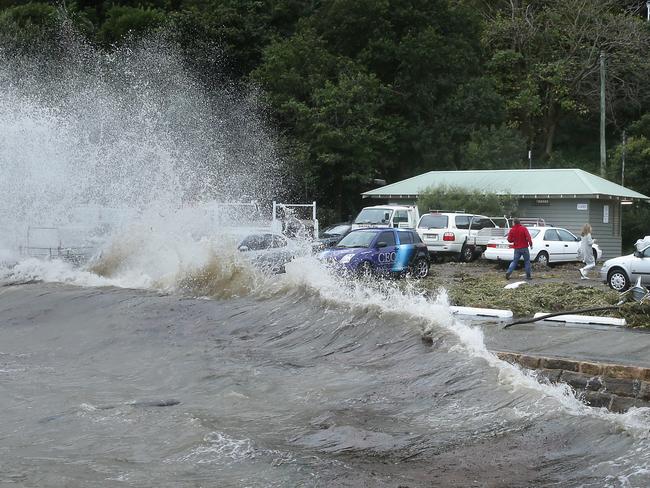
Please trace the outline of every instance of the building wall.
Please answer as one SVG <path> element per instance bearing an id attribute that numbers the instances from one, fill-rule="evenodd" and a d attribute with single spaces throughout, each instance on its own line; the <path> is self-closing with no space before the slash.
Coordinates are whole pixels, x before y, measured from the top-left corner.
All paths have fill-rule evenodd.
<path id="1" fill-rule="evenodd" d="M 518 213 L 520 217 L 537 218 L 543 218 L 546 224 L 565 228 L 580 237 L 582 225 L 589 222 L 592 227 L 592 236 L 597 242 L 603 252 L 603 259 L 607 259 L 621 255 L 621 238 L 620 203 L 613 200 L 583 199 L 541 199 L 526 199 L 520 201 Z M 604 222 L 604 205 L 609 205 L 607 218 L 608 222 Z"/>

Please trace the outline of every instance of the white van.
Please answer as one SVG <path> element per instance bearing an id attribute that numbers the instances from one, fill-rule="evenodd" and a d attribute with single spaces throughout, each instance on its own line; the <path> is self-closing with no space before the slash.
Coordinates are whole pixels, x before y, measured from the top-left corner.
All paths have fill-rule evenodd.
<path id="1" fill-rule="evenodd" d="M 456 212 L 433 212 L 423 214 L 419 221 L 416 230 L 427 247 L 433 259 L 439 256 L 453 256 L 461 261 L 470 262 L 484 251 L 484 247 L 477 244 L 475 238 L 481 229 L 488 229 L 497 227 L 493 220 L 486 216 Z"/>
<path id="2" fill-rule="evenodd" d="M 360 228 L 373 227 L 415 229 L 419 220 L 419 212 L 417 206 L 395 205 L 377 205 L 379 206 L 364 207 L 354 220 L 352 226 L 352 230 Z"/>

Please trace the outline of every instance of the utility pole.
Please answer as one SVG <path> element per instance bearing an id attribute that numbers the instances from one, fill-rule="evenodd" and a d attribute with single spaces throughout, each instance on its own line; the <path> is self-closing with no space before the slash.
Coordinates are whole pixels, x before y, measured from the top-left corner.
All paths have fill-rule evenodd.
<path id="1" fill-rule="evenodd" d="M 532 169 L 532 149 L 529 149 L 528 154 L 529 169 Z"/>
<path id="2" fill-rule="evenodd" d="M 626 146 L 626 134 L 625 130 L 623 130 L 622 135 L 622 155 L 621 176 L 621 186 L 624 186 L 625 168 Z"/>
<path id="3" fill-rule="evenodd" d="M 605 112 L 606 108 L 605 103 L 605 56 L 602 51 L 600 54 L 600 176 L 604 178 L 606 177 L 606 155 L 605 132 Z"/>

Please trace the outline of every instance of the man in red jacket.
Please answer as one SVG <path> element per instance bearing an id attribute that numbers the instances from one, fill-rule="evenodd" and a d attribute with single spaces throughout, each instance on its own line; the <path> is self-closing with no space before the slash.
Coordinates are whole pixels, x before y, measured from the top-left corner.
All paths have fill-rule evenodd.
<path id="1" fill-rule="evenodd" d="M 514 251 L 514 257 L 506 273 L 506 279 L 509 279 L 516 266 L 521 258 L 523 256 L 526 275 L 526 279 L 532 279 L 531 270 L 529 247 L 532 249 L 533 246 L 530 234 L 527 228 L 521 225 L 520 220 L 515 217 L 513 226 L 510 230 L 507 236 L 507 241 L 513 243 Z"/>

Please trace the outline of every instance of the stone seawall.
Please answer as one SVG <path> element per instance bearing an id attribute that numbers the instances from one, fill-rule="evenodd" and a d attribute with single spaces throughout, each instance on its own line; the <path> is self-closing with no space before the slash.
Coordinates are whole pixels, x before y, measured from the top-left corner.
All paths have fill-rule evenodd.
<path id="1" fill-rule="evenodd" d="M 596 407 L 605 407 L 612 411 L 622 413 L 633 407 L 650 407 L 650 368 L 580 361 L 563 358 L 537 356 L 508 352 L 494 352 L 499 358 L 512 364 L 516 364 L 524 368 L 537 370 L 541 375 L 553 383 L 562 382 L 567 383 L 578 392 L 582 392 L 581 399 L 588 405 Z"/>

